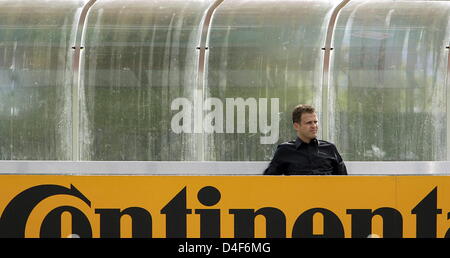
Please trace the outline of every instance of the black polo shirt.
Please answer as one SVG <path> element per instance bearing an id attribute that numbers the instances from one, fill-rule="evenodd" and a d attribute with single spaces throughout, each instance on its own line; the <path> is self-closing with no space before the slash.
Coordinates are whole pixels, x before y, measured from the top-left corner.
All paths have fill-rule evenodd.
<path id="1" fill-rule="evenodd" d="M 264 172 L 265 175 L 343 175 L 347 175 L 346 167 L 337 149 L 334 144 L 326 141 L 314 139 L 308 144 L 302 141 L 297 137 L 295 141 L 291 141 L 278 145 L 278 146 L 273 158 L 268 167 Z"/>

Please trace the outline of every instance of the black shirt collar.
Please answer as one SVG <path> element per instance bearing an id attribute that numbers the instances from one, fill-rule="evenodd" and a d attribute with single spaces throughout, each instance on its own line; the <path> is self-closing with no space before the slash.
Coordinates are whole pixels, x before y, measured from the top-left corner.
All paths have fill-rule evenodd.
<path id="1" fill-rule="evenodd" d="M 308 144 L 304 142 L 298 137 L 297 137 L 295 141 L 295 144 L 297 150 L 302 144 Z M 315 138 L 313 139 L 312 139 L 310 143 L 308 143 L 311 144 L 312 143 L 318 145 L 318 142 L 316 138 Z"/>

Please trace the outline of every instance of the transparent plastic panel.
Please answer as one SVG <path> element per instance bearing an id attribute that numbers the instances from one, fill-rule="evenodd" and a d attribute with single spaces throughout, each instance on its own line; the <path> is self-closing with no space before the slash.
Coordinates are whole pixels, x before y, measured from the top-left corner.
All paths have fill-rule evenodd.
<path id="1" fill-rule="evenodd" d="M 205 91 L 204 109 L 206 110 L 204 119 L 205 145 L 204 160 L 239 161 L 257 161 L 270 160 L 278 143 L 289 141 L 296 138 L 292 123 L 292 109 L 299 104 L 313 104 L 320 115 L 321 111 L 323 60 L 323 51 L 328 23 L 333 10 L 340 1 L 295 0 L 256 0 L 252 1 L 226 0 L 217 9 L 212 20 L 209 37 L 207 67 L 207 83 Z"/>
<path id="2" fill-rule="evenodd" d="M 75 1 L 63 0 L 59 1 L 25 0 L 4 1 L 0 0 L 0 149 L 0 160 L 66 160 L 71 158 L 71 103 L 72 71 L 72 46 L 74 42 L 79 13 L 85 1 Z"/>
<path id="3" fill-rule="evenodd" d="M 331 140 L 337 143 L 345 160 L 366 161 L 385 161 L 398 160 L 437 161 L 446 159 L 447 148 L 446 144 L 447 118 L 446 112 L 447 96 L 445 81 L 447 70 L 447 51 L 445 47 L 450 43 L 450 2 L 440 1 L 433 2 L 417 1 L 372 1 L 352 1 L 342 9 L 337 21 L 334 38 L 334 48 L 332 61 L 330 105 L 330 132 Z"/>
<path id="4" fill-rule="evenodd" d="M 181 128 L 188 125 L 188 121 L 179 118 L 185 115 L 190 117 L 193 100 L 196 94 L 198 62 L 198 47 L 201 35 L 202 21 L 206 11 L 213 1 L 205 0 L 173 0 L 169 1 L 145 0 L 100 0 L 93 5 L 88 16 L 84 38 L 84 53 L 82 57 L 80 100 L 80 160 L 148 160 L 165 161 L 198 160 L 201 144 L 201 134 L 182 133 Z"/>

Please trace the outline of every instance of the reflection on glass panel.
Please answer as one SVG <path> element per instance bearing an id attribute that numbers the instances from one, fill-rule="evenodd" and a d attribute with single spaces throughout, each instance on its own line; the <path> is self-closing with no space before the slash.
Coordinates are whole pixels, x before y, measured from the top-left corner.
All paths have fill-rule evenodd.
<path id="1" fill-rule="evenodd" d="M 331 13 L 336 2 L 332 1 L 259 1 L 224 1 L 215 12 L 210 29 L 207 73 L 205 130 L 206 160 L 243 161 L 270 160 L 277 144 L 296 138 L 292 126 L 291 112 L 296 105 L 303 103 L 314 105 L 320 114 L 323 53 L 321 49 L 324 45 L 327 27 Z"/>
<path id="2" fill-rule="evenodd" d="M 28 0 L 29 1 L 0 1 L 0 136 L 0 160 L 66 160 L 71 158 L 71 117 L 72 55 L 71 45 L 74 41 L 79 12 L 84 1 L 60 1 L 54 2 L 50 5 L 48 1 Z"/>
<path id="3" fill-rule="evenodd" d="M 177 114 L 190 112 L 195 93 L 196 77 L 198 66 L 198 46 L 200 38 L 202 17 L 212 1 L 204 0 L 147 1 L 143 0 L 117 1 L 96 1 L 90 11 L 85 34 L 85 51 L 82 63 L 83 69 L 81 95 L 81 109 L 80 156 L 82 160 L 196 160 L 200 134 L 186 134 L 178 132 L 181 123 L 187 124 L 187 121 L 177 121 Z"/>
<path id="4" fill-rule="evenodd" d="M 337 143 L 345 159 L 352 160 L 446 160 L 446 94 L 445 83 L 447 64 L 445 47 L 448 43 L 450 32 L 448 21 L 450 14 L 450 2 L 435 2 L 431 5 L 426 2 L 365 1 L 352 1 L 340 12 L 334 37 L 334 58 L 332 62 L 332 78 L 330 100 L 331 121 L 330 126 L 331 139 Z"/>

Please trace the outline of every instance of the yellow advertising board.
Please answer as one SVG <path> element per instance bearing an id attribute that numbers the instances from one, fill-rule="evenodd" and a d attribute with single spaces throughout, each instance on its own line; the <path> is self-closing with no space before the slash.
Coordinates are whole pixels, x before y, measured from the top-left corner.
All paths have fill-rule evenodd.
<path id="1" fill-rule="evenodd" d="M 272 238 L 335 237 L 356 238 L 372 236 L 387 237 L 450 237 L 450 224 L 447 219 L 450 211 L 450 177 L 444 176 L 96 176 L 66 175 L 0 175 L 0 237 L 36 238 L 41 237 L 66 237 L 74 234 L 80 237 L 107 238 L 111 237 L 182 238 Z"/>

